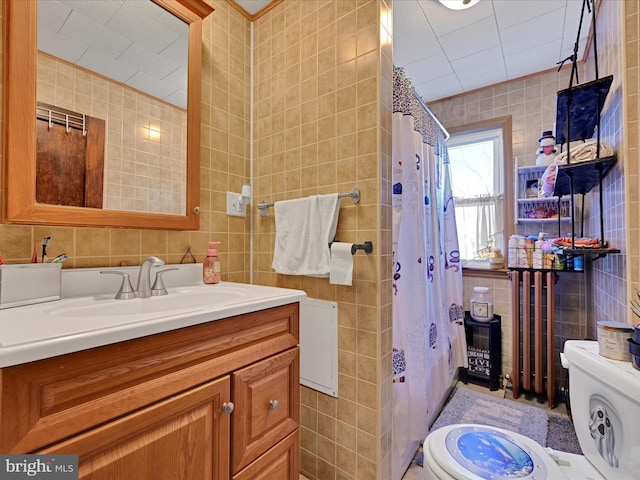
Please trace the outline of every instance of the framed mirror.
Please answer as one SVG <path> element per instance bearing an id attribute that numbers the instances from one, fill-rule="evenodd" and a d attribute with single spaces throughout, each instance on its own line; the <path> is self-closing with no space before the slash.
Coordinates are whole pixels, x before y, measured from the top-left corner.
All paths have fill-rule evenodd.
<path id="1" fill-rule="evenodd" d="M 87 207 L 42 203 L 37 200 L 36 122 L 38 59 L 38 0 L 27 0 L 18 2 L 3 2 L 4 34 L 4 79 L 3 83 L 4 162 L 3 223 L 115 227 L 175 230 L 194 230 L 199 228 L 198 206 L 200 197 L 199 186 L 201 45 L 202 19 L 214 10 L 201 0 L 152 0 L 159 6 L 188 25 L 188 65 L 186 113 L 186 169 L 184 176 L 186 180 L 184 209 L 183 213 L 152 213 L 106 208 Z"/>

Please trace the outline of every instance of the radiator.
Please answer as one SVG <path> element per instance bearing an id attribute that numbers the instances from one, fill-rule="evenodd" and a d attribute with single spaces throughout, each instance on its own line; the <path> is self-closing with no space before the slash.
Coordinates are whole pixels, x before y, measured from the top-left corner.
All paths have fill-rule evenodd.
<path id="1" fill-rule="evenodd" d="M 512 362 L 513 368 L 512 377 L 513 397 L 518 398 L 521 391 L 532 391 L 539 395 L 546 394 L 550 408 L 555 407 L 554 350 L 554 286 L 556 278 L 554 272 L 512 270 L 511 275 L 513 313 L 512 318 Z M 546 325 L 546 342 L 545 339 L 545 323 Z"/>

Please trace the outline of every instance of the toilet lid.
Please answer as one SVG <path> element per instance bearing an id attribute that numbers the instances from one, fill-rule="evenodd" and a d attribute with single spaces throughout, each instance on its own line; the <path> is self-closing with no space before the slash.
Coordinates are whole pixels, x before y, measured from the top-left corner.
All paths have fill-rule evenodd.
<path id="1" fill-rule="evenodd" d="M 566 478 L 558 466 L 538 443 L 522 435 L 495 427 L 480 425 L 465 424 L 448 426 L 436 430 L 427 437 L 430 457 L 448 474 L 457 479 L 484 479 L 488 480 L 509 479 L 537 479 L 535 480 Z"/>

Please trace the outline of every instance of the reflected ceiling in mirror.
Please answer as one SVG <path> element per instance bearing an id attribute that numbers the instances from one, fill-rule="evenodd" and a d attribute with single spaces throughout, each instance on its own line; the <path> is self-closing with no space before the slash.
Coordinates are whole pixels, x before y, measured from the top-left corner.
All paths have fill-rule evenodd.
<path id="1" fill-rule="evenodd" d="M 187 92 L 188 45 L 189 28 L 187 24 L 151 1 L 129 0 L 115 0 L 111 1 L 97 0 L 40 0 L 38 6 L 38 47 L 40 51 L 111 79 L 186 110 Z"/>

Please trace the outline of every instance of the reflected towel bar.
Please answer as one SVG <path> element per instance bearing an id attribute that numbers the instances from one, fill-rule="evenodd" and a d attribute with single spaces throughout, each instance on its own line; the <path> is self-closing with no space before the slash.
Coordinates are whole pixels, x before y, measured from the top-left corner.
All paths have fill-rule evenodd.
<path id="1" fill-rule="evenodd" d="M 360 191 L 358 187 L 355 187 L 351 192 L 338 194 L 338 198 L 351 197 L 354 204 L 358 204 L 360 200 Z M 260 217 L 267 217 L 267 208 L 274 206 L 274 203 L 269 203 L 263 202 L 259 204 L 258 203 L 257 207 L 260 211 Z"/>

